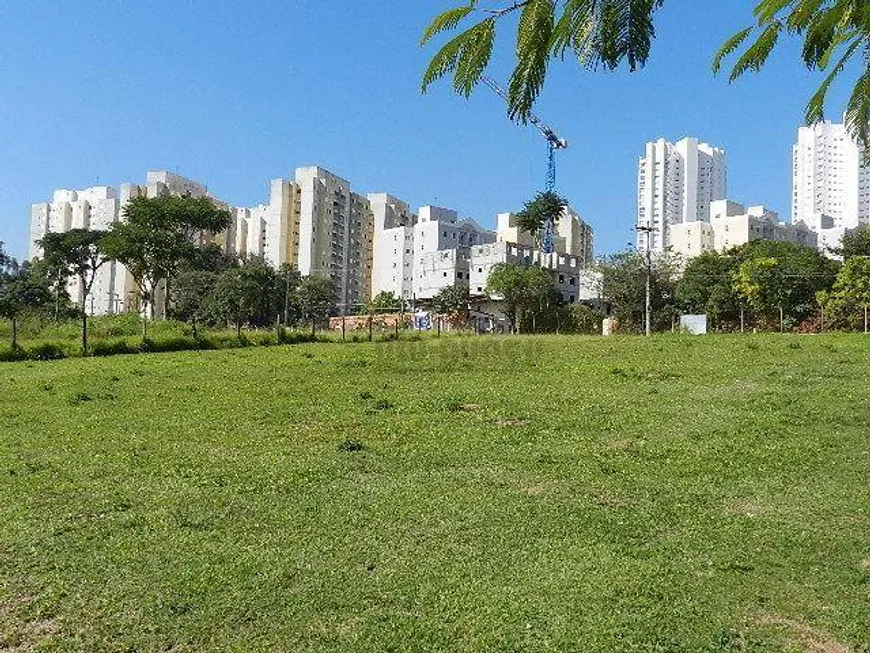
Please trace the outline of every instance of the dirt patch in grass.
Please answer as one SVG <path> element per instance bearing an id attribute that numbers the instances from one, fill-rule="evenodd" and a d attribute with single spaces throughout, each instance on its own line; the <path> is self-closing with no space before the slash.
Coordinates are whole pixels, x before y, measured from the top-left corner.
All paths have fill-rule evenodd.
<path id="1" fill-rule="evenodd" d="M 45 639 L 51 637 L 57 630 L 56 619 L 43 617 L 26 620 L 23 616 L 32 600 L 28 597 L 0 597 L 0 653 L 24 653 L 36 650 Z"/>
<path id="2" fill-rule="evenodd" d="M 462 412 L 473 412 L 481 409 L 481 405 L 477 404 L 469 403 L 464 404 L 460 404 L 458 409 Z"/>
<path id="3" fill-rule="evenodd" d="M 798 620 L 789 618 L 774 614 L 763 615 L 759 620 L 759 624 L 776 626 L 788 631 L 789 634 L 806 653 L 854 653 L 853 649 L 838 641 L 833 635 L 812 627 Z"/>
<path id="4" fill-rule="evenodd" d="M 865 571 L 870 571 L 870 559 L 866 559 L 862 561 L 859 564 L 860 569 L 864 570 Z"/>
<path id="5" fill-rule="evenodd" d="M 738 515 L 746 517 L 753 518 L 763 515 L 766 511 L 763 505 L 757 499 L 751 498 L 743 498 L 728 502 L 726 505 L 726 512 L 731 515 Z"/>
<path id="6" fill-rule="evenodd" d="M 500 428 L 517 428 L 525 426 L 529 423 L 527 420 L 516 418 L 509 419 L 501 419 L 496 421 L 495 424 Z"/>

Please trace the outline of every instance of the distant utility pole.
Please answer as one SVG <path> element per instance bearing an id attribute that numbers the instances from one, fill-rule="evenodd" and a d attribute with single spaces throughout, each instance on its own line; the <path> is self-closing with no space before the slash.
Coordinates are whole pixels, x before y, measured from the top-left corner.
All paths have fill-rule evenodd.
<path id="1" fill-rule="evenodd" d="M 645 318 L 645 330 L 646 336 L 651 336 L 652 332 L 651 321 L 652 316 L 651 301 L 652 270 L 651 247 L 650 239 L 652 234 L 656 231 L 656 228 L 648 225 L 644 226 L 638 225 L 635 231 L 645 234 L 646 276 Z"/>

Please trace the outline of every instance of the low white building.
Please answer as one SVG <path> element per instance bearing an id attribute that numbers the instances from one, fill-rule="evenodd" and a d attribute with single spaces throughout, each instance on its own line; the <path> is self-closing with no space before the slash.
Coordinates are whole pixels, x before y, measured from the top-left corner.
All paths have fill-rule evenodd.
<path id="1" fill-rule="evenodd" d="M 711 203 L 711 217 L 709 223 L 700 221 L 687 222 L 670 225 L 670 247 L 672 252 L 686 259 L 690 259 L 702 253 L 713 251 L 724 252 L 728 250 L 756 240 L 768 240 L 778 242 L 788 242 L 814 248 L 819 246 L 817 234 L 802 222 L 794 224 L 781 221 L 778 214 L 761 206 L 746 207 L 730 200 L 718 200 Z"/>
<path id="2" fill-rule="evenodd" d="M 471 251 L 470 264 L 470 295 L 478 297 L 487 296 L 487 282 L 494 266 L 501 264 L 528 266 L 536 265 L 553 272 L 557 287 L 566 303 L 572 304 L 580 302 L 598 300 L 601 295 L 601 274 L 583 265 L 580 257 L 562 253 L 545 254 L 529 246 L 503 241 L 491 244 L 473 247 Z"/>

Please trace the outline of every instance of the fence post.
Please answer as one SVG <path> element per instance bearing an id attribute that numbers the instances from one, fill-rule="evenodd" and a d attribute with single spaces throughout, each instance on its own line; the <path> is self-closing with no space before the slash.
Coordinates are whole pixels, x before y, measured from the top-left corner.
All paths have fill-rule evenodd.
<path id="1" fill-rule="evenodd" d="M 369 342 L 373 342 L 373 320 L 372 315 L 368 315 L 368 326 L 369 338 Z"/>

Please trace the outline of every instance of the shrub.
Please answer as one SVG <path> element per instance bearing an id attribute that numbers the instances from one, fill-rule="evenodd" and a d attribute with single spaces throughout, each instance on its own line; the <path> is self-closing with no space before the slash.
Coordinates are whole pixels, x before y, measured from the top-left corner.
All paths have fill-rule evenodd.
<path id="1" fill-rule="evenodd" d="M 94 343 L 91 348 L 91 356 L 100 357 L 120 355 L 137 353 L 138 349 L 136 346 L 132 345 L 125 340 L 107 340 Z"/>
<path id="2" fill-rule="evenodd" d="M 338 446 L 338 451 L 343 452 L 359 452 L 365 449 L 364 445 L 358 441 L 354 440 L 346 440 Z"/>
<path id="3" fill-rule="evenodd" d="M 22 361 L 27 359 L 28 355 L 24 349 L 20 347 L 13 348 L 9 347 L 0 348 L 0 362 L 9 362 Z"/>
<path id="4" fill-rule="evenodd" d="M 34 360 L 56 360 L 66 358 L 67 354 L 63 346 L 56 343 L 42 343 L 29 349 L 27 353 L 27 358 Z"/>

